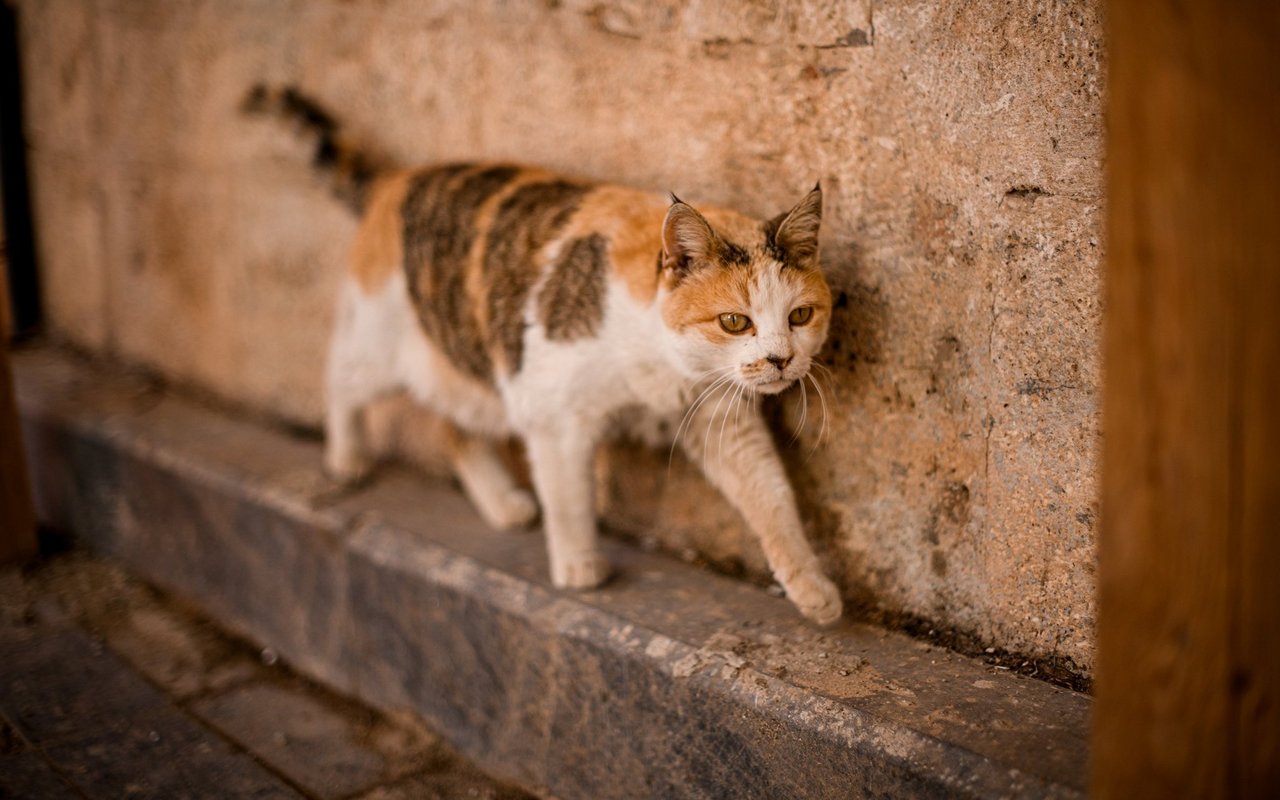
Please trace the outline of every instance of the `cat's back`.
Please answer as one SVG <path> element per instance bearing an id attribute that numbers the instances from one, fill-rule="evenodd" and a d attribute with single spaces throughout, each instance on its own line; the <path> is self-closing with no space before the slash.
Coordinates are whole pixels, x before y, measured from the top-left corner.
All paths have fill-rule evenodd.
<path id="1" fill-rule="evenodd" d="M 452 163 L 386 175 L 371 187 L 366 210 L 353 250 L 351 273 L 365 293 L 376 293 L 393 277 L 401 273 L 423 331 L 464 371 L 489 383 L 496 374 L 517 372 L 522 364 L 526 312 L 532 310 L 548 339 L 568 341 L 597 334 L 603 316 L 605 296 L 611 283 L 621 285 L 637 303 L 651 302 L 657 285 L 657 260 L 661 245 L 661 225 L 667 202 L 663 195 L 559 175 L 543 169 L 510 164 Z"/>

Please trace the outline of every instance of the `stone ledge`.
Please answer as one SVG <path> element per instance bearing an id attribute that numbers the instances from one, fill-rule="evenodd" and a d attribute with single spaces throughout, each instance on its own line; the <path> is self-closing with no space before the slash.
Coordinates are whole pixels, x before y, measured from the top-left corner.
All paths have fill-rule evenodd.
<path id="1" fill-rule="evenodd" d="M 786 602 L 751 586 L 610 542 L 620 574 L 605 590 L 575 595 L 550 588 L 539 535 L 489 532 L 455 491 L 399 469 L 386 469 L 362 492 L 338 493 L 318 473 L 319 445 L 208 408 L 42 348 L 14 354 L 19 401 L 42 516 L 156 583 L 195 601 L 226 625 L 276 651 L 297 669 L 380 707 L 416 711 L 488 772 L 557 797 L 1074 797 L 1084 795 L 1089 698 L 1004 672 L 900 635 L 852 622 L 820 632 L 797 617 Z"/>

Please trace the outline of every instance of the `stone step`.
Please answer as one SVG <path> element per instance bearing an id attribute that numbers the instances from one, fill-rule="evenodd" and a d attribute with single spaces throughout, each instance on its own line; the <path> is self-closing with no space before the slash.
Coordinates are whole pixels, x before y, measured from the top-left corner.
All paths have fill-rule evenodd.
<path id="1" fill-rule="evenodd" d="M 386 467 L 361 491 L 340 490 L 320 475 L 320 445 L 44 347 L 15 354 L 18 398 L 42 518 L 170 591 L 191 599 L 223 624 L 286 659 L 295 669 L 376 706 L 417 713 L 486 771 L 538 793 L 564 798 L 1079 797 L 1085 794 L 1089 697 L 1009 673 L 895 633 L 850 621 L 822 631 L 800 619 L 786 601 L 750 585 L 610 541 L 607 546 L 619 575 L 602 591 L 569 594 L 550 587 L 540 535 L 489 531 L 455 490 L 405 470 Z"/>
<path id="2" fill-rule="evenodd" d="M 54 798 L 160 800 L 376 800 L 462 798 L 482 800 L 533 800 L 531 796 L 495 782 L 461 758 L 439 737 L 408 714 L 384 715 L 295 675 L 272 653 L 226 635 L 214 622 L 102 560 L 74 551 L 48 555 L 29 565 L 0 565 L 0 798 L 47 800 Z"/>

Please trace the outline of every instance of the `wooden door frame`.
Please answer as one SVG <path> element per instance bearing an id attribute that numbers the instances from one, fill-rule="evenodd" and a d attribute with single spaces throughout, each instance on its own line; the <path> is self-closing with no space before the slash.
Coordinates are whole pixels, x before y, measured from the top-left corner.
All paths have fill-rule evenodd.
<path id="1" fill-rule="evenodd" d="M 1092 788 L 1098 797 L 1280 797 L 1280 556 L 1280 89 L 1280 3 L 1112 0 L 1108 4 L 1110 79 L 1108 107 L 1108 228 L 1104 352 L 1104 423 L 1099 560 L 1099 622 Z"/>

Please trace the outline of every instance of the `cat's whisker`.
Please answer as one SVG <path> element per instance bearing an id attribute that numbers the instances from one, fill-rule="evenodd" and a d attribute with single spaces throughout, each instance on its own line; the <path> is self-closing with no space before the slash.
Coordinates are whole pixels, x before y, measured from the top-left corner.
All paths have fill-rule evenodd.
<path id="1" fill-rule="evenodd" d="M 725 427 L 728 417 L 732 410 L 737 394 L 736 390 L 741 387 L 734 387 L 733 397 L 730 401 L 725 413 L 721 418 L 721 424 L 717 449 L 717 458 L 722 460 L 723 454 L 723 436 Z M 730 394 L 726 391 L 726 395 Z"/>
<path id="2" fill-rule="evenodd" d="M 727 366 L 712 368 L 701 373 L 692 380 L 694 384 L 713 375 L 722 375 L 730 373 L 736 369 L 736 367 L 732 365 Z"/>
<path id="3" fill-rule="evenodd" d="M 819 372 L 815 373 L 811 370 L 809 374 L 815 381 L 820 378 L 826 386 L 827 391 L 831 397 L 831 402 L 834 404 L 838 402 L 838 391 L 834 373 L 830 368 L 814 359 L 811 363 L 811 367 L 816 368 Z"/>
<path id="4" fill-rule="evenodd" d="M 707 427 L 704 433 L 703 450 L 704 454 L 708 453 L 710 431 L 715 419 L 719 416 L 719 412 L 721 405 L 730 394 L 729 390 L 724 390 L 721 394 L 711 414 L 707 419 Z"/>
<path id="5" fill-rule="evenodd" d="M 720 372 L 726 373 L 715 380 L 701 391 L 699 395 L 684 414 L 675 434 L 669 454 L 667 473 L 668 480 L 673 461 L 674 451 L 687 424 L 691 422 L 697 411 L 707 400 L 716 388 L 733 379 L 732 371 L 734 367 L 729 367 L 710 371 L 711 373 Z"/>
<path id="6" fill-rule="evenodd" d="M 814 359 L 810 365 L 821 371 L 821 376 L 826 381 L 828 389 L 831 395 L 833 403 L 838 403 L 839 399 L 834 374 L 830 368 Z"/>
<path id="7" fill-rule="evenodd" d="M 801 383 L 803 402 L 803 410 L 800 430 L 803 430 L 807 426 L 808 418 L 808 410 L 809 406 L 808 401 L 808 387 L 802 379 Z"/>
<path id="8" fill-rule="evenodd" d="M 745 386 L 742 395 L 743 402 L 739 405 L 735 413 L 735 427 L 738 423 L 743 405 L 750 407 L 750 398 L 753 393 L 746 391 Z"/>
<path id="9" fill-rule="evenodd" d="M 681 435 L 686 425 L 691 419 L 697 407 L 718 382 L 717 381 L 706 387 L 690 405 L 683 415 L 681 420 L 673 437 L 672 445 L 669 453 L 668 466 L 668 479 L 670 476 L 670 470 L 675 448 L 678 446 Z"/>
<path id="10" fill-rule="evenodd" d="M 698 397 L 701 397 L 716 386 L 724 377 L 730 377 L 735 368 L 731 366 L 727 367 L 715 368 L 704 372 L 693 378 L 690 384 L 690 388 L 695 388 L 704 381 L 711 380 L 699 393 Z"/>
<path id="11" fill-rule="evenodd" d="M 823 414 L 823 419 L 820 434 L 820 441 L 826 441 L 830 427 L 830 405 L 825 396 L 820 393 L 820 399 L 822 400 Z M 834 389 L 829 385 L 828 387 L 834 396 Z"/>
<path id="12" fill-rule="evenodd" d="M 821 406 L 822 418 L 818 437 L 813 447 L 806 457 L 806 464 L 824 440 L 828 426 L 828 416 L 829 416 L 827 404 L 824 394 L 820 385 L 812 375 L 807 374 L 813 384 L 818 395 Z"/>
<path id="13" fill-rule="evenodd" d="M 733 398 L 722 419 L 718 445 L 717 458 L 723 458 L 723 450 L 724 436 L 726 424 L 729 417 L 734 411 L 744 392 L 745 388 L 742 384 L 738 384 Z"/>
<path id="14" fill-rule="evenodd" d="M 802 394 L 802 407 L 800 420 L 793 432 L 792 436 L 788 442 L 788 447 L 792 446 L 798 441 L 807 421 L 808 406 L 807 397 L 807 387 L 802 376 L 800 383 Z"/>
<path id="15" fill-rule="evenodd" d="M 682 427 L 684 422 L 689 419 L 693 411 L 715 390 L 717 386 L 732 378 L 732 372 L 735 368 L 733 366 L 711 370 L 704 374 L 699 380 L 703 380 L 707 376 L 721 372 L 720 376 L 705 387 L 691 404 L 682 421 Z M 677 432 L 677 440 L 679 436 L 679 429 Z"/>
<path id="16" fill-rule="evenodd" d="M 726 376 L 718 379 L 705 387 L 685 413 L 678 428 L 674 437 L 671 454 L 673 455 L 675 446 L 677 445 L 687 423 L 691 422 L 693 417 L 698 409 L 718 386 L 730 378 Z M 670 467 L 670 456 L 669 458 L 669 469 Z"/>

